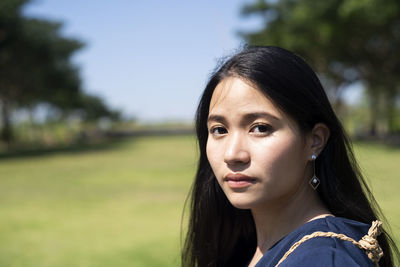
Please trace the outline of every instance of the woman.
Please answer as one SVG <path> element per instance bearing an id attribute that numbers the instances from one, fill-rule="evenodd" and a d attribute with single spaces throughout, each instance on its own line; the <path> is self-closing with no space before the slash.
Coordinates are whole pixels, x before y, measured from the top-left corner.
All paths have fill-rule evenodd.
<path id="1" fill-rule="evenodd" d="M 364 245 L 354 244 L 347 240 L 359 241 L 367 233 L 373 221 L 377 220 L 377 206 L 357 167 L 349 142 L 340 123 L 334 113 L 316 75 L 304 61 L 292 53 L 278 47 L 248 47 L 225 62 L 211 77 L 201 98 L 196 117 L 196 128 L 200 151 L 199 165 L 191 194 L 191 214 L 182 259 L 182 266 L 277 266 L 337 266 L 372 266 L 379 261 L 380 266 L 393 266 L 390 244 L 396 250 L 393 242 L 385 231 L 378 237 L 380 248 L 373 240 L 379 233 L 378 225 L 374 225 L 367 242 L 361 241 Z M 310 234 L 314 235 L 310 240 L 308 236 L 293 248 L 295 243 Z M 340 234 L 352 239 L 341 240 Z M 369 249 L 369 256 L 365 252 L 365 246 Z M 314 232 L 323 232 L 320 236 Z"/>

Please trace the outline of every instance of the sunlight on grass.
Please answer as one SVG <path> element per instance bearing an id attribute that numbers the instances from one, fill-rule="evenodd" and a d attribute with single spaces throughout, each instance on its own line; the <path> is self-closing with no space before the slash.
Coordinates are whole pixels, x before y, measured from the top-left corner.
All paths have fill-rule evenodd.
<path id="1" fill-rule="evenodd" d="M 180 235 L 180 220 L 184 201 L 193 176 L 195 165 L 195 140 L 191 137 L 141 138 L 124 142 L 114 149 L 76 154 L 63 154 L 20 159 L 4 160 L 0 161 L 0 215 L 0 233 L 1 239 L 0 266 L 175 266 L 179 265 Z"/>

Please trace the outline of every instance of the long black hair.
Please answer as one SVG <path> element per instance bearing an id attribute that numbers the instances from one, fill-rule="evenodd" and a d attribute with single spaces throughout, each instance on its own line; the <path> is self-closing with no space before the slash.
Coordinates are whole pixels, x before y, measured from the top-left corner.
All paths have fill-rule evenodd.
<path id="1" fill-rule="evenodd" d="M 378 206 L 360 172 L 352 150 L 351 144 L 333 110 L 318 78 L 312 69 L 298 56 L 284 49 L 276 47 L 249 46 L 229 59 L 214 72 L 205 88 L 196 113 L 196 130 L 200 153 L 197 172 L 190 196 L 190 215 L 188 228 L 182 254 L 182 266 L 245 266 L 251 259 L 255 251 L 257 242 L 254 222 L 250 211 L 238 209 L 231 205 L 217 182 L 206 155 L 206 145 L 208 136 L 207 123 L 210 102 L 214 89 L 226 77 L 236 77 L 249 81 L 265 94 L 282 111 L 294 119 L 303 133 L 309 132 L 316 123 L 323 123 L 330 129 L 330 137 L 324 149 L 316 160 L 317 176 L 321 178 L 321 184 L 317 190 L 319 197 L 333 215 L 371 224 L 381 214 Z M 397 252 L 396 246 L 386 231 L 377 238 L 384 254 L 380 261 L 380 266 L 393 266 L 391 247 Z"/>

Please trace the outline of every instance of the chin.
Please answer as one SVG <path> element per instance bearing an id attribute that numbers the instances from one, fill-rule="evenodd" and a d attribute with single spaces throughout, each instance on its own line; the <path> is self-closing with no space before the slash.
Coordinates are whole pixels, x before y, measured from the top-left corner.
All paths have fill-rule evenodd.
<path id="1" fill-rule="evenodd" d="M 251 208 L 251 206 L 250 205 L 246 205 L 240 204 L 236 205 L 233 203 L 231 203 L 235 208 L 243 210 L 250 210 Z"/>
<path id="2" fill-rule="evenodd" d="M 240 198 L 232 197 L 230 198 L 228 198 L 230 203 L 236 208 L 239 209 L 251 209 L 254 205 L 255 203 L 249 199 Z"/>

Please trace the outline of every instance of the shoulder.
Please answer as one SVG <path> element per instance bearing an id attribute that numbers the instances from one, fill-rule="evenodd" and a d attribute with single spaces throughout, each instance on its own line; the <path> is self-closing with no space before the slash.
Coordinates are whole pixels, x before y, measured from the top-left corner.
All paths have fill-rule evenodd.
<path id="1" fill-rule="evenodd" d="M 326 267 L 353 266 L 373 266 L 373 263 L 368 258 L 364 251 L 360 249 L 350 242 L 331 237 L 315 237 L 306 241 L 300 245 L 279 265 L 280 267 L 291 266 L 322 266 Z"/>
<path id="2" fill-rule="evenodd" d="M 368 260 L 358 256 L 350 255 L 349 253 L 331 248 L 329 249 L 325 248 L 319 249 L 314 249 L 307 251 L 303 253 L 297 253 L 297 255 L 292 255 L 279 265 L 279 267 L 307 266 L 310 267 L 314 266 L 335 267 L 340 267 L 344 266 L 351 267 L 365 267 L 369 266 L 374 267 L 373 263 Z"/>
<path id="3" fill-rule="evenodd" d="M 322 266 L 326 267 L 341 266 L 374 266 L 367 256 L 365 252 L 350 242 L 329 235 L 327 236 L 321 236 L 313 237 L 303 242 L 279 265 L 280 267 L 295 266 Z M 263 256 L 269 260 L 264 260 L 265 264 L 260 261 L 260 266 L 275 266 L 288 250 L 297 242 L 307 235 L 310 235 L 316 232 L 330 232 L 338 234 L 342 234 L 358 242 L 367 233 L 370 226 L 360 222 L 338 217 L 327 217 L 322 219 L 318 219 L 305 224 L 300 227 L 289 234 L 280 241 L 269 251 Z"/>

